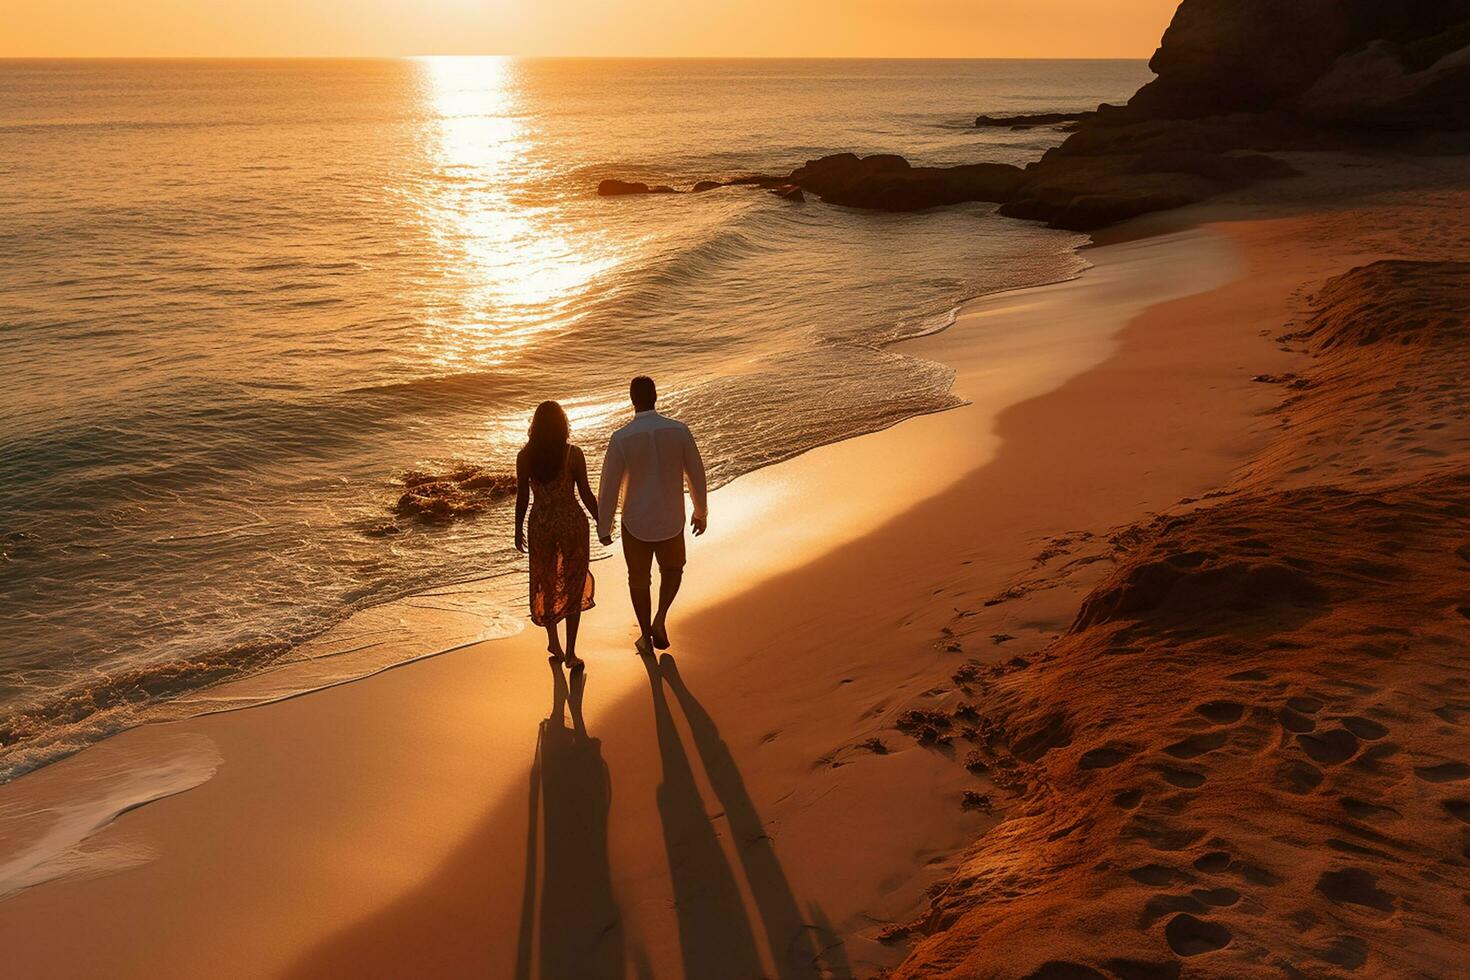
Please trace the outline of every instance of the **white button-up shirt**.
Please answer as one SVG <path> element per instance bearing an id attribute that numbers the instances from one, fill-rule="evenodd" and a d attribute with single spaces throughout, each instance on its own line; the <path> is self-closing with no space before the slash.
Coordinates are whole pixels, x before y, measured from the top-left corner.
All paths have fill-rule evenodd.
<path id="1" fill-rule="evenodd" d="M 707 516 L 706 475 L 698 448 L 686 425 L 651 410 L 637 412 L 633 420 L 612 434 L 604 461 L 599 488 L 599 537 L 609 537 L 621 494 L 623 498 L 622 525 L 637 539 L 653 542 L 670 539 L 682 533 L 685 520 L 684 487 L 686 476 L 696 518 Z"/>

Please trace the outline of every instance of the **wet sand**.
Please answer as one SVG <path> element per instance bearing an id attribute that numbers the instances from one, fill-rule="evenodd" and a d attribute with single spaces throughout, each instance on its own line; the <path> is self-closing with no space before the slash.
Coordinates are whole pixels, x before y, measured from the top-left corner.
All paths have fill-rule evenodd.
<path id="1" fill-rule="evenodd" d="M 693 544 L 670 657 L 655 665 L 632 655 L 628 605 L 615 564 L 598 563 L 599 606 L 584 628 L 585 686 L 558 684 L 535 632 L 479 644 L 305 697 L 126 733 L 5 788 L 7 804 L 44 791 L 62 798 L 79 768 L 118 753 L 147 757 L 183 737 L 218 753 L 219 771 L 197 788 L 126 813 L 83 846 L 128 848 L 142 863 L 106 876 L 48 882 L 0 903 L 0 935 L 20 975 L 494 975 L 646 976 L 865 975 L 899 963 L 913 945 L 929 968 L 965 964 L 983 931 L 946 930 L 985 907 L 973 863 L 989 852 L 1028 868 L 1024 814 L 1032 784 L 1002 763 L 1023 733 L 1006 715 L 1026 694 L 986 701 L 970 677 L 1022 677 L 1064 635 L 1087 594 L 1126 567 L 1108 535 L 1229 485 L 1274 445 L 1281 388 L 1251 378 L 1299 371 L 1309 354 L 1272 343 L 1307 285 L 1387 246 L 1356 241 L 1348 203 L 1318 203 L 1289 188 L 1135 226 L 1115 244 L 1088 252 L 1095 267 L 1078 280 L 973 303 L 949 331 L 909 347 L 954 366 L 968 406 L 819 450 L 736 481 L 713 496 L 712 532 Z M 947 719 L 926 745 L 918 709 Z M 1303 241 L 1294 221 L 1336 226 Z M 1401 248 L 1425 216 L 1398 223 Z M 1040 871 L 1027 879 L 1040 895 L 1054 884 Z"/>

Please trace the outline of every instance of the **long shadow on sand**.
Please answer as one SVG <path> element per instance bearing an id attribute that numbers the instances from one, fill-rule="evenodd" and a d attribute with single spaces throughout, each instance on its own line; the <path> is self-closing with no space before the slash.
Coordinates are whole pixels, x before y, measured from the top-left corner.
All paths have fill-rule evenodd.
<path id="1" fill-rule="evenodd" d="M 559 664 L 552 663 L 553 705 L 550 715 L 541 723 L 536 756 L 531 775 L 525 876 L 516 971 L 517 978 L 531 978 L 534 954 L 539 946 L 539 977 L 618 978 L 624 976 L 623 931 L 611 881 L 608 845 L 608 821 L 611 803 L 611 783 L 599 740 L 589 737 L 581 714 L 586 672 L 575 671 L 569 686 Z"/>
<path id="2" fill-rule="evenodd" d="M 739 770 L 714 721 L 685 684 L 672 657 L 666 654 L 656 664 L 652 657 L 643 657 L 650 679 L 663 772 L 658 798 L 675 898 L 685 976 L 763 976 L 754 930 L 746 913 L 735 874 L 727 860 L 695 783 L 694 773 L 676 726 L 663 688 L 670 687 L 688 723 L 694 745 L 729 826 L 747 886 L 780 978 L 851 975 L 839 939 L 830 932 L 817 909 L 812 911 L 813 924 L 805 919 Z"/>

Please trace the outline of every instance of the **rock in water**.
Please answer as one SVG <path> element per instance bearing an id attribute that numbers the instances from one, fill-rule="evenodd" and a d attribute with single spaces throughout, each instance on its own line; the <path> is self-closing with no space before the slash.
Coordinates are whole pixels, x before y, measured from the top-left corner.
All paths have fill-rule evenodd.
<path id="1" fill-rule="evenodd" d="M 674 188 L 667 185 L 657 185 L 651 186 L 645 183 L 619 180 L 621 179 L 603 179 L 598 186 L 597 193 L 601 196 L 618 196 L 648 194 L 666 194 L 677 193 Z"/>
<path id="2" fill-rule="evenodd" d="M 805 198 L 802 188 L 794 184 L 782 184 L 770 189 L 771 193 L 786 200 L 797 202 L 804 202 Z"/>
<path id="3" fill-rule="evenodd" d="M 649 184 L 639 182 L 630 182 L 617 179 L 604 179 L 598 184 L 597 193 L 601 196 L 615 196 L 641 194 L 646 194 L 650 192 Z"/>
<path id="4" fill-rule="evenodd" d="M 1022 173 L 1019 168 L 1003 164 L 976 164 L 944 168 L 911 166 L 902 156 L 883 154 L 861 157 L 851 153 L 842 153 L 810 161 L 790 173 L 790 182 L 818 195 L 824 202 L 859 208 L 892 211 L 914 211 L 942 205 L 976 201 L 998 202 L 1006 200 L 1020 184 Z"/>
<path id="5" fill-rule="evenodd" d="M 1093 115 L 1093 111 L 1070 113 L 1056 112 L 1007 115 L 989 115 L 983 114 L 976 117 L 974 125 L 981 128 L 988 127 L 1009 127 L 1013 129 L 1023 129 L 1041 126 L 1053 126 L 1082 120 Z"/>

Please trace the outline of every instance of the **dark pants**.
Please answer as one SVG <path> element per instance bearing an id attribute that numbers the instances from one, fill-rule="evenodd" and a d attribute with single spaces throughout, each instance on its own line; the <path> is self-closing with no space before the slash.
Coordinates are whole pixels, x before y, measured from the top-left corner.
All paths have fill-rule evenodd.
<path id="1" fill-rule="evenodd" d="M 661 541 L 649 542 L 634 537 L 624 525 L 621 536 L 622 546 L 627 567 L 630 585 L 647 587 L 651 584 L 651 569 L 655 556 L 662 576 L 681 571 L 686 561 L 685 537 L 682 531 L 676 536 Z"/>

